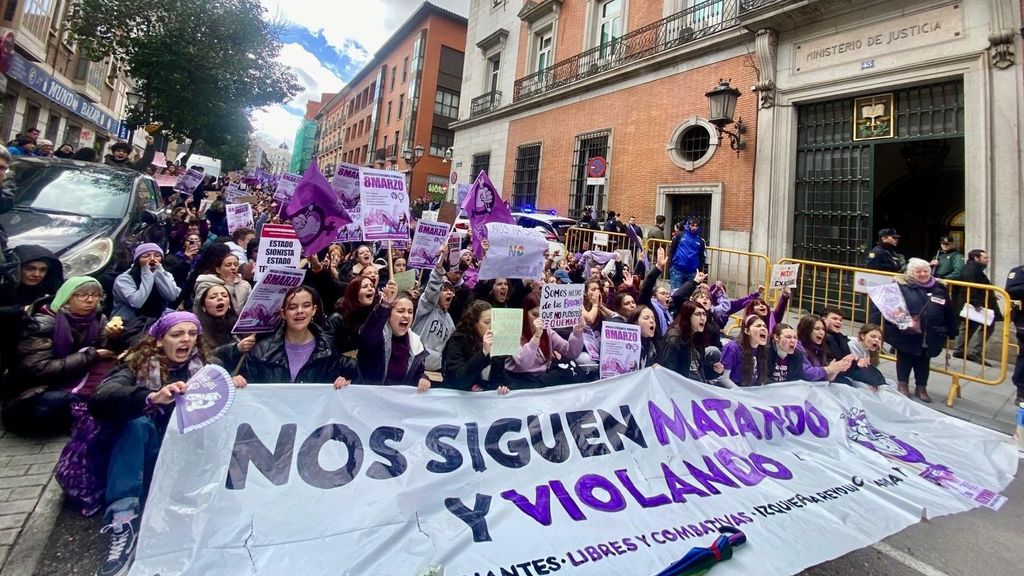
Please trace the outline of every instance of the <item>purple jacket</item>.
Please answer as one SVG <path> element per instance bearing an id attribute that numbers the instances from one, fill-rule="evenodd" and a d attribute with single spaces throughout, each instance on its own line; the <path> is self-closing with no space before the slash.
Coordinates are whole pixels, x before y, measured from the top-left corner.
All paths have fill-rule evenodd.
<path id="1" fill-rule="evenodd" d="M 802 364 L 805 381 L 828 381 L 827 372 L 824 367 L 818 364 L 817 359 L 807 352 L 802 343 L 797 342 L 797 351 L 803 354 L 803 360 Z"/>
<path id="2" fill-rule="evenodd" d="M 539 348 L 539 341 L 532 338 L 520 349 L 519 353 L 506 360 L 505 367 L 507 371 L 516 373 L 543 374 L 547 369 L 549 362 L 544 359 Z M 565 360 L 575 360 L 582 351 L 584 346 L 583 337 L 574 330 L 567 341 L 550 329 L 546 329 L 552 354 L 557 351 Z"/>

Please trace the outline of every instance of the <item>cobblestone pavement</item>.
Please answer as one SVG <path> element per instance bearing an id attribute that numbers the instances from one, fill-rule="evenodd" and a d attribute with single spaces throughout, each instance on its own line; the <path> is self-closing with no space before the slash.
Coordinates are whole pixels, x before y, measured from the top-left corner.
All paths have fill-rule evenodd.
<path id="1" fill-rule="evenodd" d="M 0 428 L 0 576 L 32 576 L 50 535 L 54 518 L 62 503 L 61 491 L 53 478 L 54 466 L 67 438 L 29 439 L 16 437 Z"/>

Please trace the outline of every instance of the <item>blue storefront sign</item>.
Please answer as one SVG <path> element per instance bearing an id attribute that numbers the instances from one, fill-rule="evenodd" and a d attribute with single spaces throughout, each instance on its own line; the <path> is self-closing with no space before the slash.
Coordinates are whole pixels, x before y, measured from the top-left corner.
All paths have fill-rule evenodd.
<path id="1" fill-rule="evenodd" d="M 8 78 L 18 81 L 52 101 L 79 116 L 122 138 L 127 135 L 127 129 L 123 127 L 121 122 L 98 108 L 81 96 L 17 53 L 11 53 L 9 68 L 7 74 Z"/>

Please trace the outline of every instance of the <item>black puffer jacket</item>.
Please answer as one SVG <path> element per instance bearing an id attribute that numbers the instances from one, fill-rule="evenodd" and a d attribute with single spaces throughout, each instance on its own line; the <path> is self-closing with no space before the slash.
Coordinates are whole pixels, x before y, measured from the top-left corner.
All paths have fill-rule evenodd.
<path id="1" fill-rule="evenodd" d="M 102 328 L 106 323 L 106 317 L 101 315 L 99 319 L 100 333 L 94 342 L 85 342 L 82 335 L 74 334 L 73 352 L 61 358 L 54 357 L 53 337 L 56 316 L 45 303 L 41 302 L 34 307 L 35 311 L 18 346 L 18 364 L 15 368 L 5 387 L 4 394 L 13 396 L 30 389 L 44 386 L 49 387 L 64 387 L 76 383 L 86 375 L 91 367 L 100 360 L 97 350 L 105 345 Z"/>
<path id="2" fill-rule="evenodd" d="M 694 342 L 684 343 L 677 323 L 673 323 L 672 327 L 668 330 L 661 344 L 658 357 L 658 363 L 684 377 L 702 382 L 708 382 L 709 375 L 704 358 L 704 346 L 694 347 Z M 692 370 L 692 363 L 695 359 L 700 365 L 702 369 L 695 374 Z"/>
<path id="3" fill-rule="evenodd" d="M 195 372 L 204 365 L 197 357 L 190 362 L 176 369 L 168 371 L 168 379 L 163 382 L 153 382 L 151 385 L 141 378 L 125 363 L 119 364 L 101 384 L 89 399 L 89 410 L 99 420 L 111 422 L 127 422 L 148 413 L 160 420 L 165 424 L 171 413 L 171 405 L 147 407 L 147 398 L 150 393 L 159 390 L 161 386 L 180 381 L 187 382 Z"/>
<path id="4" fill-rule="evenodd" d="M 480 346 L 475 344 L 472 336 L 459 332 L 454 332 L 445 346 L 442 357 L 442 368 L 444 379 L 440 387 L 469 391 L 476 390 L 495 389 L 502 380 L 504 373 L 504 364 L 508 356 L 499 356 L 495 357 L 484 355 Z M 483 377 L 483 371 L 490 368 L 487 379 Z"/>
<path id="5" fill-rule="evenodd" d="M 937 280 L 929 287 L 910 282 L 898 284 L 910 314 L 919 318 L 921 327 L 919 333 L 911 329 L 901 331 L 895 324 L 885 320 L 884 334 L 885 340 L 900 352 L 913 355 L 920 355 L 925 348 L 929 357 L 937 357 L 944 347 L 947 338 L 956 338 L 959 323 L 946 287 L 943 282 Z"/>
<path id="6" fill-rule="evenodd" d="M 259 343 L 252 349 L 243 362 L 239 373 L 250 383 L 285 383 L 292 382 L 284 340 L 284 328 L 280 328 L 274 335 Z M 316 339 L 316 346 L 308 361 L 299 371 L 294 383 L 332 383 L 340 376 L 354 381 L 358 373 L 355 361 L 348 357 L 337 354 L 324 333 L 314 325 L 309 326 Z"/>

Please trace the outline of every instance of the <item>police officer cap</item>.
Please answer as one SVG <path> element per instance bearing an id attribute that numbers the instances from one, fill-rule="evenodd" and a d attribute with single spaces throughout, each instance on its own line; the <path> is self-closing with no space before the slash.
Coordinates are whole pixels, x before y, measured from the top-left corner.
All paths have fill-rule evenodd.
<path id="1" fill-rule="evenodd" d="M 940 243 L 953 243 L 954 241 L 953 237 L 947 236 L 943 236 L 941 237 L 940 238 Z"/>
<path id="2" fill-rule="evenodd" d="M 896 238 L 900 238 L 900 236 L 895 229 L 891 228 L 885 228 L 878 231 L 878 237 L 881 238 L 889 236 Z"/>

